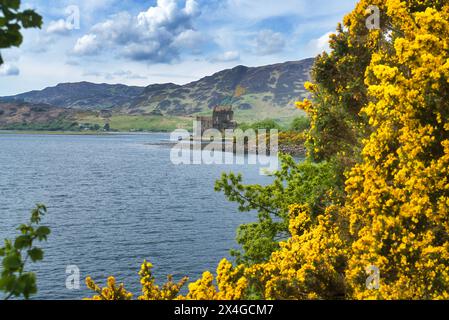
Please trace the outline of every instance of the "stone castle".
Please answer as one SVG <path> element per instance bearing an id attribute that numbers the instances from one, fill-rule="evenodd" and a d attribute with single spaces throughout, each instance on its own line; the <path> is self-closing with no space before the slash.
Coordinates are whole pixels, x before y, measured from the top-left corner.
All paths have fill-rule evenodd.
<path id="1" fill-rule="evenodd" d="M 233 112 L 232 106 L 214 106 L 212 117 L 208 116 L 198 116 L 196 119 L 197 125 L 201 125 L 201 136 L 207 129 L 216 129 L 222 132 L 227 129 L 234 129 L 237 127 L 237 123 L 233 120 L 234 114 L 234 110 Z"/>

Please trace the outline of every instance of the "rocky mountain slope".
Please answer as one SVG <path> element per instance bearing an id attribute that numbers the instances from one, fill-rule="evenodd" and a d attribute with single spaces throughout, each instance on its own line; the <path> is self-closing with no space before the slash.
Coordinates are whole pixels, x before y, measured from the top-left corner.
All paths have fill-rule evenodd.
<path id="1" fill-rule="evenodd" d="M 10 97 L 4 97 L 2 101 L 21 101 L 31 103 L 42 103 L 52 105 L 57 107 L 74 109 L 95 110 L 106 109 L 118 107 L 122 107 L 128 105 L 131 100 L 143 92 L 144 87 L 137 87 L 122 85 L 97 84 L 86 82 L 68 83 L 59 84 L 54 87 L 49 87 L 39 91 L 33 91 Z"/>
<path id="2" fill-rule="evenodd" d="M 170 83 L 151 85 L 145 88 L 120 85 L 96 84 L 86 82 L 61 84 L 39 91 L 33 91 L 1 99 L 5 101 L 21 101 L 31 103 L 44 103 L 64 108 L 90 110 L 113 109 L 120 113 L 129 114 L 164 115 L 181 116 L 208 113 L 215 105 L 232 103 L 237 114 L 241 111 L 254 112 L 254 111 L 280 114 L 293 111 L 293 104 L 306 94 L 303 84 L 308 80 L 313 59 L 307 59 L 259 67 L 252 67 L 238 66 L 232 69 L 225 70 L 191 83 L 182 86 Z"/>
<path id="3" fill-rule="evenodd" d="M 310 79 L 310 72 L 314 59 L 305 60 L 251 68 L 243 66 L 238 66 L 232 69 L 222 71 L 192 83 L 182 86 L 170 84 L 148 86 L 132 103 L 123 109 L 130 113 L 140 113 L 151 112 L 157 114 L 183 115 L 207 112 L 218 104 L 232 104 L 236 110 L 262 110 L 269 109 L 276 110 L 280 113 L 293 107 L 294 103 L 305 95 L 304 83 Z"/>
<path id="4" fill-rule="evenodd" d="M 43 122 L 49 120 L 56 119 L 62 116 L 66 116 L 72 113 L 68 110 L 44 104 L 32 104 L 23 102 L 21 103 L 11 102 L 13 103 L 0 103 L 0 124 L 24 123 L 27 122 Z"/>
<path id="5" fill-rule="evenodd" d="M 27 125 L 32 124 L 36 125 L 43 124 L 55 121 L 69 121 L 74 118 L 75 112 L 69 109 L 52 106 L 47 104 L 39 103 L 33 104 L 25 102 L 13 102 L 0 102 L 0 128 L 2 128 L 17 124 L 22 125 Z"/>

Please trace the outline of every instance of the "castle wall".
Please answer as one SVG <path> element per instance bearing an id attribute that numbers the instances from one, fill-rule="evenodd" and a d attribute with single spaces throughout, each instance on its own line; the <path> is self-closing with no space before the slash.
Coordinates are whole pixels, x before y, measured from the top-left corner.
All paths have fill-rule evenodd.
<path id="1" fill-rule="evenodd" d="M 203 135 L 206 130 L 211 129 L 216 129 L 222 131 L 229 129 L 235 129 L 237 125 L 233 119 L 234 113 L 231 107 L 224 107 L 216 106 L 213 111 L 212 117 L 206 116 L 200 116 L 196 117 L 197 125 L 197 129 L 196 127 L 194 133 L 196 136 Z"/>

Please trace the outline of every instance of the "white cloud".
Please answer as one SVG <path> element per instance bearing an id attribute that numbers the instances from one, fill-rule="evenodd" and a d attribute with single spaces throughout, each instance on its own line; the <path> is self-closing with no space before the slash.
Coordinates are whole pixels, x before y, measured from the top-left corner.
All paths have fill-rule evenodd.
<path id="1" fill-rule="evenodd" d="M 60 19 L 60 20 L 50 22 L 46 30 L 48 34 L 49 33 L 52 34 L 65 35 L 70 34 L 68 33 L 74 29 L 73 24 L 68 22 L 64 19 Z"/>
<path id="2" fill-rule="evenodd" d="M 227 51 L 211 59 L 211 61 L 216 62 L 231 62 L 240 60 L 240 55 L 238 51 Z"/>
<path id="3" fill-rule="evenodd" d="M 4 64 L 0 66 L 0 76 L 17 76 L 20 74 L 20 70 L 15 66 L 10 64 Z"/>
<path id="4" fill-rule="evenodd" d="M 268 29 L 259 31 L 257 35 L 256 40 L 256 53 L 262 55 L 268 55 L 280 52 L 284 49 L 286 43 L 284 37 L 281 33 L 278 33 Z"/>
<path id="5" fill-rule="evenodd" d="M 202 44 L 206 42 L 206 37 L 201 33 L 200 32 L 189 29 L 189 30 L 184 31 L 177 36 L 176 37 L 173 42 L 173 46 L 179 48 L 190 49 L 193 53 L 197 54 L 201 53 L 201 48 Z"/>
<path id="6" fill-rule="evenodd" d="M 125 79 L 130 80 L 143 80 L 147 79 L 147 77 L 137 73 L 135 73 L 129 70 L 117 70 L 119 71 L 110 72 L 88 71 L 83 73 L 82 76 L 87 77 L 95 78 L 98 79 L 113 80 L 117 79 L 121 80 Z"/>
<path id="7" fill-rule="evenodd" d="M 330 51 L 329 40 L 330 40 L 329 36 L 333 34 L 336 32 L 327 32 L 322 36 L 317 39 L 311 40 L 309 44 L 310 47 L 314 54 L 319 54 L 325 51 L 328 52 Z"/>
<path id="8" fill-rule="evenodd" d="M 125 12 L 119 14 L 103 22 L 97 24 L 91 29 L 90 33 L 80 38 L 74 48 L 74 52 L 81 55 L 97 53 L 102 49 L 109 49 L 131 60 L 157 62 L 171 62 L 179 56 L 180 49 L 188 48 L 197 50 L 201 36 L 193 27 L 194 19 L 201 14 L 198 3 L 194 0 L 187 0 L 183 8 L 177 0 L 158 0 L 156 6 L 150 7 L 147 11 L 141 12 L 135 17 Z M 92 48 L 86 51 L 86 47 Z"/>
<path id="9" fill-rule="evenodd" d="M 146 11 L 138 14 L 137 19 L 140 26 L 145 26 L 148 32 L 157 32 L 160 28 L 175 29 L 178 27 L 189 25 L 192 19 L 200 14 L 199 6 L 195 0 L 187 0 L 183 9 L 178 6 L 179 1 L 173 0 L 158 0 L 156 7 L 151 7 Z"/>
<path id="10" fill-rule="evenodd" d="M 112 78 L 113 77 L 117 77 L 120 79 L 124 78 L 127 79 L 147 79 L 147 77 L 140 74 L 135 73 L 129 70 L 121 70 L 111 73 Z"/>
<path id="11" fill-rule="evenodd" d="M 81 55 L 89 55 L 97 53 L 99 50 L 99 44 L 97 40 L 97 36 L 94 34 L 88 34 L 78 39 L 76 43 L 74 48 L 74 52 Z"/>

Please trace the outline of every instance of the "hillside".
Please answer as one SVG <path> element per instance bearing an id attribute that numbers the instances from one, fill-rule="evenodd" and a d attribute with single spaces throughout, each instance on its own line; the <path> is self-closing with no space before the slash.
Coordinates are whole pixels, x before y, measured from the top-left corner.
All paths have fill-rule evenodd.
<path id="1" fill-rule="evenodd" d="M 14 101 L 22 101 L 30 103 L 42 103 L 64 108 L 91 110 L 95 110 L 106 109 L 125 106 L 129 104 L 130 100 L 142 93 L 144 89 L 143 87 L 128 86 L 119 84 L 115 85 L 103 84 L 97 84 L 86 82 L 68 83 L 59 84 L 54 87 L 49 87 L 39 91 L 33 91 L 9 97 L 4 97 L 3 100 Z"/>
<path id="2" fill-rule="evenodd" d="M 22 102 L 21 103 L 15 102 L 9 103 L 0 103 L 0 126 L 8 125 L 18 123 L 43 123 L 62 118 L 67 118 L 73 115 L 73 111 L 44 104 L 33 104 Z"/>
<path id="3" fill-rule="evenodd" d="M 157 114 L 184 115 L 208 112 L 217 104 L 232 103 L 237 114 L 247 111 L 262 113 L 271 112 L 274 117 L 291 114 L 294 109 L 294 103 L 306 94 L 303 83 L 308 80 L 314 59 L 305 60 L 252 68 L 241 66 L 219 72 L 195 82 L 182 86 L 178 86 L 174 84 L 156 85 L 149 86 L 129 105 L 122 109 L 129 113 L 136 114 L 149 112 Z"/>
<path id="4" fill-rule="evenodd" d="M 24 102 L 0 102 L 0 129 L 29 129 L 41 130 L 45 129 L 56 130 L 70 129 L 71 130 L 79 125 L 74 123 L 77 115 L 75 111 L 68 109 L 53 106 L 46 104 L 32 104 Z"/>
<path id="5" fill-rule="evenodd" d="M 53 121 L 57 118 L 82 123 L 93 123 L 101 126 L 108 122 L 117 123 L 120 129 L 148 130 L 148 126 L 142 124 L 149 119 L 155 122 L 162 121 L 162 118 L 169 120 L 170 125 L 162 128 L 185 126 L 186 119 L 199 115 L 209 115 L 213 107 L 219 104 L 232 104 L 235 111 L 235 117 L 238 122 L 252 122 L 268 118 L 274 119 L 282 123 L 290 122 L 292 118 L 302 113 L 294 107 L 294 102 L 299 100 L 305 95 L 304 82 L 309 80 L 313 59 L 300 60 L 259 67 L 238 66 L 212 75 L 182 86 L 171 83 L 150 85 L 146 87 L 137 87 L 122 85 L 96 84 L 87 82 L 73 83 L 65 83 L 39 91 L 33 91 L 13 96 L 0 98 L 0 127 L 13 124 L 29 124 Z M 134 128 L 134 124 L 140 124 Z"/>

